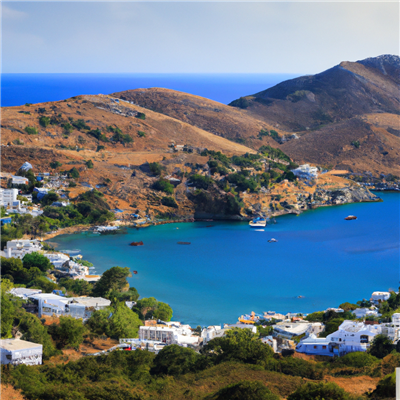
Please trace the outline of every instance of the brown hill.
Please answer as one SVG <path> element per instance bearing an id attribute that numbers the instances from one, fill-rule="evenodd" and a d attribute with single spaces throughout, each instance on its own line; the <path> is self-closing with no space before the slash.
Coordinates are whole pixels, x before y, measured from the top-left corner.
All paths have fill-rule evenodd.
<path id="1" fill-rule="evenodd" d="M 301 77 L 283 82 L 267 90 L 234 101 L 229 105 L 241 108 L 249 115 L 263 120 L 288 131 L 295 132 L 300 139 L 287 142 L 280 148 L 298 161 L 307 161 L 318 164 L 330 164 L 336 167 L 344 167 L 360 172 L 368 170 L 376 174 L 382 172 L 399 174 L 400 130 L 400 60 L 398 56 L 385 55 L 355 62 L 345 62 L 317 75 Z"/>
<path id="2" fill-rule="evenodd" d="M 241 110 L 201 97 L 173 90 L 158 88 L 152 88 L 148 89 L 137 89 L 114 93 L 111 95 L 121 99 L 126 100 L 145 108 L 171 117 L 202 129 L 215 135 L 223 137 L 233 141 L 243 143 L 250 147 L 257 149 L 263 145 L 270 145 L 274 147 L 279 147 L 279 144 L 270 137 L 263 137 L 259 138 L 259 134 L 262 129 L 267 130 L 275 129 L 282 134 L 286 133 L 266 122 L 256 117 L 249 115 Z"/>

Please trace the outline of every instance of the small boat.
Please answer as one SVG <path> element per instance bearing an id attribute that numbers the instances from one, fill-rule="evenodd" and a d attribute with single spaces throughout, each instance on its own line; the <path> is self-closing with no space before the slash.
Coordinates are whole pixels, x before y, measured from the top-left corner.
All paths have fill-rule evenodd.
<path id="1" fill-rule="evenodd" d="M 267 221 L 266 219 L 261 217 L 258 217 L 249 222 L 250 227 L 254 228 L 265 227 L 267 223 Z"/>
<path id="2" fill-rule="evenodd" d="M 189 245 L 192 243 L 190 242 L 177 242 L 177 244 L 184 245 Z"/>
<path id="3" fill-rule="evenodd" d="M 353 215 L 350 215 L 345 218 L 343 219 L 348 220 L 357 220 L 357 217 Z"/>
<path id="4" fill-rule="evenodd" d="M 141 246 L 145 245 L 143 243 L 143 241 L 138 241 L 140 242 L 134 242 L 130 243 L 130 246 Z"/>
<path id="5" fill-rule="evenodd" d="M 272 239 L 268 240 L 269 243 L 279 242 L 274 238 L 270 238 Z"/>
<path id="6" fill-rule="evenodd" d="M 213 225 L 207 225 L 206 228 L 213 227 Z"/>
<path id="7" fill-rule="evenodd" d="M 135 274 L 139 273 L 135 270 L 132 272 Z"/>

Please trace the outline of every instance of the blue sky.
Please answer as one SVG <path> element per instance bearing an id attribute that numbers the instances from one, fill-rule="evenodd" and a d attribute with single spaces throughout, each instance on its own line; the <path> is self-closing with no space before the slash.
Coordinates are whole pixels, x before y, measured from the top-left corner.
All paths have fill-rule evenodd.
<path id="1" fill-rule="evenodd" d="M 253 3 L 223 2 L 26 2 L 2 2 L 2 72 L 35 72 L 184 73 L 317 73 L 343 61 L 354 61 L 383 54 L 399 54 L 399 2 L 307 2 L 257 2 Z"/>

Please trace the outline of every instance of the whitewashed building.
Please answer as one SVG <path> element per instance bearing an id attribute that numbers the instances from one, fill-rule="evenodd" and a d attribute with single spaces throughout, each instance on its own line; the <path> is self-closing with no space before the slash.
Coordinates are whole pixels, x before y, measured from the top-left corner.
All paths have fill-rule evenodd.
<path id="1" fill-rule="evenodd" d="M 6 208 L 6 209 L 11 208 L 15 208 L 19 209 L 20 207 L 20 202 L 17 198 L 18 194 L 18 189 L 13 188 L 15 189 L 0 189 L 0 204 Z"/>
<path id="2" fill-rule="evenodd" d="M 0 342 L 1 360 L 1 364 L 5 365 L 6 364 L 17 365 L 21 364 L 32 365 L 38 365 L 42 364 L 42 358 L 43 348 L 42 344 L 39 344 L 23 340 L 17 339 L 2 339 Z"/>
<path id="3" fill-rule="evenodd" d="M 211 340 L 215 338 L 224 336 L 227 330 L 227 329 L 222 328 L 221 325 L 209 326 L 207 328 L 203 328 L 202 332 L 201 333 L 201 337 L 203 340 L 203 344 L 205 344 Z"/>
<path id="4" fill-rule="evenodd" d="M 285 339 L 291 339 L 294 337 L 306 334 L 307 336 L 313 334 L 318 334 L 323 331 L 324 327 L 323 323 L 317 322 L 310 322 L 303 320 L 293 322 L 281 322 L 276 324 L 272 326 L 274 330 L 273 335 Z"/>
<path id="5" fill-rule="evenodd" d="M 12 176 L 12 184 L 15 185 L 28 185 L 29 181 L 26 177 L 18 176 Z"/>
<path id="6" fill-rule="evenodd" d="M 367 325 L 362 322 L 360 322 L 345 320 L 339 327 L 338 331 L 332 333 L 325 338 L 318 338 L 313 334 L 301 341 L 296 347 L 297 352 L 308 354 L 334 356 L 342 356 L 351 352 L 365 352 L 369 347 L 374 337 L 378 334 L 382 333 L 382 327 L 379 325 Z"/>
<path id="7" fill-rule="evenodd" d="M 364 318 L 368 316 L 377 317 L 382 316 L 374 306 L 373 309 L 367 308 L 358 308 L 352 311 L 352 312 L 356 317 L 358 319 Z"/>
<path id="8" fill-rule="evenodd" d="M 386 301 L 390 298 L 390 292 L 378 291 L 376 291 L 372 293 L 370 300 L 374 305 L 379 305 L 381 302 Z"/>
<path id="9" fill-rule="evenodd" d="M 192 345 L 198 345 L 200 342 L 200 336 L 194 336 L 191 327 L 188 325 L 184 325 L 179 322 L 172 321 L 170 322 L 163 322 L 159 321 L 161 322 L 151 326 L 140 326 L 139 331 L 139 340 L 144 340 L 157 342 L 164 343 L 168 345 L 172 344 L 185 345 L 191 344 Z"/>
<path id="10" fill-rule="evenodd" d="M 17 258 L 21 259 L 27 254 L 35 252 L 40 252 L 42 249 L 42 245 L 40 241 L 36 239 L 32 240 L 15 239 L 7 242 L 5 249 L 4 247 L 5 258 Z"/>
<path id="11" fill-rule="evenodd" d="M 20 298 L 26 300 L 31 296 L 33 295 L 42 293 L 42 291 L 43 290 L 39 289 L 21 288 L 23 287 L 19 288 L 13 288 L 7 293 L 10 293 L 12 295 Z"/>
<path id="12" fill-rule="evenodd" d="M 317 167 L 313 167 L 308 164 L 304 164 L 293 170 L 292 171 L 293 174 L 300 179 L 304 179 L 308 180 L 310 179 L 314 179 L 318 177 L 318 169 Z"/>

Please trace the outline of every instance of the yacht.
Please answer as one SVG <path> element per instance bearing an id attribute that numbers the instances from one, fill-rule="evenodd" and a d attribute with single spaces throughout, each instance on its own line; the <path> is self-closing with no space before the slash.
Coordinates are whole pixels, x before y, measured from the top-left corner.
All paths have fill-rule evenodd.
<path id="1" fill-rule="evenodd" d="M 267 225 L 267 221 L 266 218 L 260 217 L 258 217 L 249 222 L 250 227 L 255 228 L 265 227 Z"/>

